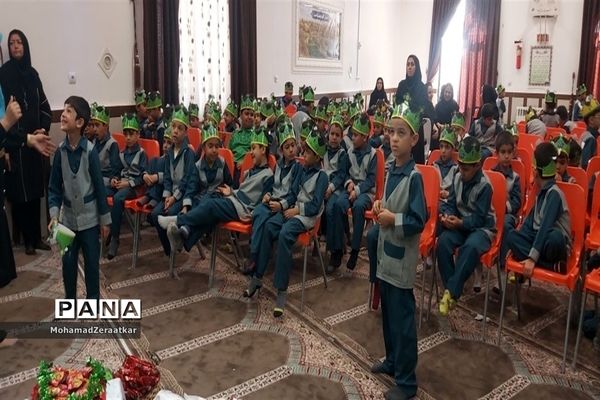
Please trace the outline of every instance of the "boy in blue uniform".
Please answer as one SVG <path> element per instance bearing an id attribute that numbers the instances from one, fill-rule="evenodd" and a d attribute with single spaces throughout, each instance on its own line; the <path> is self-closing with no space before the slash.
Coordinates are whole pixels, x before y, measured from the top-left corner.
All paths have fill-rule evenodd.
<path id="1" fill-rule="evenodd" d="M 162 195 L 164 188 L 164 175 L 166 158 L 168 157 L 168 153 L 172 145 L 171 127 L 169 126 L 165 131 L 163 138 L 162 156 L 151 159 L 148 163 L 148 168 L 144 171 L 143 178 L 144 182 L 148 188 L 147 194 L 137 201 L 139 206 L 143 206 L 147 204 L 149 208 L 154 208 L 162 199 Z"/>
<path id="2" fill-rule="evenodd" d="M 146 107 L 147 101 L 147 93 L 142 89 L 135 91 L 135 98 L 134 96 L 136 112 L 139 126 L 142 127 L 146 126 L 148 115 L 148 111 Z"/>
<path id="3" fill-rule="evenodd" d="M 107 195 L 102 178 L 98 156 L 89 142 L 82 135 L 90 117 L 90 106 L 84 98 L 72 96 L 65 101 L 65 107 L 61 117 L 61 129 L 68 135 L 54 156 L 50 177 L 48 202 L 51 220 L 49 226 L 49 231 L 57 223 L 61 205 L 63 209 L 62 224 L 74 231 L 76 235 L 74 240 L 62 258 L 63 266 L 63 279 L 65 290 L 65 298 L 75 299 L 77 295 L 78 256 L 80 248 L 83 252 L 85 273 L 86 295 L 87 299 L 99 299 L 99 269 L 100 247 L 99 236 L 107 237 L 111 221 L 110 212 L 106 199 Z"/>
<path id="4" fill-rule="evenodd" d="M 570 183 L 576 183 L 575 178 L 569 175 L 568 171 L 568 167 L 570 164 L 570 140 L 567 140 L 562 134 L 552 139 L 552 141 L 557 149 L 558 154 L 556 160 L 556 165 L 557 169 L 556 178 L 559 181 Z"/>
<path id="5" fill-rule="evenodd" d="M 527 279 L 532 275 L 534 267 L 538 266 L 542 268 L 552 270 L 556 272 L 565 273 L 565 264 L 571 245 L 571 226 L 569 212 L 565 196 L 555 182 L 557 149 L 552 143 L 545 142 L 539 144 L 534 151 L 535 183 L 540 190 L 536 198 L 535 207 L 530 211 L 522 225 L 518 230 L 511 230 L 507 235 L 507 249 L 511 251 L 514 259 L 524 263 L 524 274 Z"/>
<path id="6" fill-rule="evenodd" d="M 449 196 L 450 190 L 452 189 L 454 177 L 458 170 L 458 166 L 452 157 L 455 150 L 457 141 L 457 137 L 454 131 L 446 127 L 442 132 L 440 136 L 439 142 L 440 158 L 433 163 L 433 166 L 440 172 L 440 200 L 445 201 Z"/>
<path id="7" fill-rule="evenodd" d="M 596 140 L 598 136 L 598 130 L 600 127 L 600 106 L 596 100 L 592 98 L 588 98 L 582 109 L 582 113 L 584 121 L 588 128 L 581 138 L 582 153 L 581 156 L 581 168 L 586 169 L 591 158 L 597 155 L 597 144 Z"/>
<path id="8" fill-rule="evenodd" d="M 187 111 L 184 107 L 177 107 L 174 111 L 171 123 L 172 132 L 171 132 L 173 144 L 167 155 L 165 162 L 164 177 L 164 189 L 162 195 L 163 200 L 153 209 L 151 216 L 151 220 L 157 230 L 164 252 L 168 257 L 171 249 L 166 232 L 157 222 L 159 215 L 176 215 L 182 211 L 183 206 L 182 202 L 195 162 L 195 153 L 189 148 L 187 138 L 187 129 L 189 125 L 189 119 Z"/>
<path id="9" fill-rule="evenodd" d="M 199 128 L 200 128 L 201 124 L 199 117 L 199 107 L 198 105 L 194 103 L 190 103 L 188 107 L 189 116 L 190 122 L 190 127 Z"/>
<path id="10" fill-rule="evenodd" d="M 492 155 L 495 144 L 496 137 L 502 130 L 501 126 L 494 120 L 495 110 L 494 104 L 489 103 L 482 105 L 481 112 L 481 117 L 476 122 L 472 124 L 468 135 L 477 138 L 481 147 L 481 163 L 488 157 Z"/>
<path id="11" fill-rule="evenodd" d="M 275 169 L 272 191 L 265 194 L 262 199 L 262 203 L 255 208 L 252 213 L 252 234 L 250 244 L 250 251 L 251 255 L 250 262 L 245 269 L 248 274 L 255 270 L 261 238 L 263 238 L 263 231 L 268 220 L 279 213 L 283 213 L 289 208 L 293 206 L 293 199 L 292 188 L 294 183 L 301 173 L 302 167 L 296 160 L 296 138 L 290 121 L 287 118 L 286 121 L 279 125 L 278 132 L 280 147 L 282 156 L 277 163 Z"/>
<path id="12" fill-rule="evenodd" d="M 323 136 L 317 133 L 312 133 L 307 139 L 305 153 L 305 163 L 298 177 L 290 188 L 292 205 L 284 211 L 274 214 L 265 224 L 262 237 L 255 239 L 258 244 L 257 267 L 247 290 L 243 293 L 244 297 L 252 297 L 258 288 L 262 287 L 262 279 L 267 267 L 272 251 L 272 244 L 277 240 L 277 253 L 274 278 L 274 286 L 278 291 L 276 303 L 273 311 L 276 318 L 283 315 L 286 301 L 290 270 L 293 264 L 292 249 L 299 235 L 313 228 L 322 211 L 325 192 L 328 185 L 328 179 L 326 173 L 320 167 L 321 160 L 325 153 L 325 140 Z M 293 129 L 290 125 L 288 134 L 294 136 Z"/>
<path id="13" fill-rule="evenodd" d="M 113 177 L 117 177 L 122 167 L 119 155 L 119 148 L 117 143 L 112 137 L 108 129 L 110 117 L 107 109 L 94 103 L 91 106 L 91 117 L 89 126 L 95 138 L 94 147 L 99 156 L 100 164 L 104 183 L 108 191 L 110 190 L 110 181 Z"/>
<path id="14" fill-rule="evenodd" d="M 367 114 L 363 114 L 355 119 L 353 126 L 353 148 L 348 150 L 349 166 L 348 178 L 344 185 L 345 190 L 340 194 L 327 217 L 328 221 L 327 226 L 328 230 L 333 230 L 332 235 L 328 236 L 327 246 L 331 253 L 329 264 L 327 268 L 329 274 L 335 271 L 341 264 L 343 252 L 344 238 L 342 234 L 347 215 L 348 208 L 352 210 L 353 231 L 351 237 L 351 253 L 346 265 L 349 273 L 355 268 L 357 261 L 365 224 L 364 212 L 371 207 L 375 193 L 376 161 L 375 150 L 368 143 L 368 137 L 370 130 L 370 121 Z"/>
<path id="15" fill-rule="evenodd" d="M 203 157 L 196 162 L 185 194 L 183 200 L 184 213 L 188 213 L 193 209 L 200 206 L 209 199 L 218 197 L 218 188 L 224 185 L 232 186 L 233 182 L 232 175 L 224 159 L 219 156 L 219 149 L 222 145 L 217 129 L 211 124 L 206 123 L 202 130 L 202 145 Z M 194 229 L 184 243 L 184 247 L 188 252 L 195 245 L 203 233 Z"/>
<path id="16" fill-rule="evenodd" d="M 218 223 L 234 221 L 250 222 L 254 208 L 259 204 L 264 195 L 272 190 L 273 182 L 273 173 L 268 164 L 268 151 L 269 143 L 263 128 L 252 135 L 251 148 L 254 162 L 254 166 L 246 172 L 243 181 L 238 189 L 233 189 L 227 185 L 220 186 L 216 189 L 220 196 L 201 202 L 200 206 L 194 208 L 187 213 L 176 216 L 159 216 L 158 221 L 162 229 L 168 229 L 169 240 L 173 249 L 178 250 L 182 244 L 182 240 L 187 240 L 194 230 L 198 230 L 200 236 L 205 233 L 209 233 Z"/>
<path id="17" fill-rule="evenodd" d="M 239 129 L 238 116 L 239 112 L 238 111 L 238 105 L 230 100 L 227 105 L 223 113 L 223 118 L 225 126 L 225 132 L 230 134 Z"/>
<path id="18" fill-rule="evenodd" d="M 395 159 L 391 149 L 390 142 L 389 133 L 384 128 L 385 114 L 378 111 L 374 115 L 373 122 L 374 126 L 374 130 L 373 135 L 369 142 L 372 148 L 381 148 L 384 154 L 384 158 L 386 165 Z"/>
<path id="19" fill-rule="evenodd" d="M 462 293 L 465 281 L 470 277 L 479 261 L 482 254 L 489 249 L 496 233 L 495 215 L 492 205 L 492 186 L 481 170 L 481 148 L 478 140 L 472 136 L 467 136 L 461 143 L 459 147 L 459 171 L 455 176 L 452 189 L 447 202 L 441 203 L 439 221 L 443 227 L 438 239 L 437 256 L 439 271 L 446 289 L 439 304 L 440 315 L 446 316 L 453 307 Z M 457 250 L 456 261 L 454 256 Z"/>
<path id="20" fill-rule="evenodd" d="M 138 143 L 139 137 L 139 127 L 136 116 L 132 114 L 124 114 L 122 117 L 123 132 L 126 140 L 126 147 L 119 155 L 122 169 L 121 169 L 118 177 L 113 177 L 110 182 L 110 193 L 113 197 L 113 205 L 111 211 L 111 240 L 107 254 L 107 258 L 111 260 L 117 255 L 122 218 L 124 210 L 125 201 L 136 197 L 136 189 L 141 188 L 144 183 L 143 175 L 147 162 L 147 158 L 145 153 Z"/>
<path id="21" fill-rule="evenodd" d="M 463 139 L 465 135 L 466 131 L 466 124 L 465 119 L 463 114 L 459 112 L 454 112 L 451 121 L 451 129 L 455 132 L 456 136 L 456 142 L 457 146 Z"/>
<path id="22" fill-rule="evenodd" d="M 373 208 L 377 224 L 370 230 L 367 237 L 371 272 L 372 277 L 375 272 L 380 284 L 383 330 L 386 353 L 385 361 L 374 364 L 370 370 L 374 373 L 384 373 L 393 377 L 396 385 L 385 393 L 385 399 L 390 400 L 414 398 L 417 391 L 416 370 L 418 354 L 415 315 L 415 301 L 413 290 L 418 260 L 420 236 L 427 220 L 427 211 L 422 178 L 411 155 L 412 149 L 418 142 L 418 134 L 421 123 L 421 113 L 412 111 L 409 104 L 396 105 L 386 128 L 389 132 L 395 159 L 389 166 L 383 198 L 374 203 Z"/>
<path id="23" fill-rule="evenodd" d="M 158 141 L 160 146 L 162 147 L 165 126 L 163 122 L 162 104 L 162 100 L 160 92 L 156 91 L 154 92 L 150 92 L 147 96 L 146 108 L 148 113 L 148 117 L 145 124 L 141 126 L 141 137 L 148 139 L 153 139 Z"/>

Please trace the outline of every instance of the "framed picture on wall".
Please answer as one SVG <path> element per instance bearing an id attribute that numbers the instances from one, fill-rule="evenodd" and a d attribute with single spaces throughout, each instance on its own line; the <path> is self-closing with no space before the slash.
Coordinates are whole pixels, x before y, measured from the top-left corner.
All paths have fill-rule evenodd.
<path id="1" fill-rule="evenodd" d="M 532 46 L 531 49 L 529 75 L 529 86 L 549 86 L 550 84 L 552 61 L 552 46 Z"/>
<path id="2" fill-rule="evenodd" d="M 342 29 L 343 13 L 341 8 L 329 3 L 310 0 L 294 0 L 293 24 L 294 28 L 293 36 L 294 58 L 292 67 L 294 71 L 311 72 L 338 73 L 342 71 Z"/>

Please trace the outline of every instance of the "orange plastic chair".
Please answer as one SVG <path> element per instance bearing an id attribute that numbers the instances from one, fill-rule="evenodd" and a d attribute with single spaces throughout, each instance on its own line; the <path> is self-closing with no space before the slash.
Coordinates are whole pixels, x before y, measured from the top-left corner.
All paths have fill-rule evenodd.
<path id="1" fill-rule="evenodd" d="M 484 172 L 491 184 L 493 192 L 492 197 L 492 205 L 494 209 L 496 217 L 496 235 L 492 244 L 489 250 L 480 257 L 481 264 L 487 268 L 487 273 L 482 328 L 482 340 L 485 340 L 487 315 L 489 295 L 491 271 L 495 263 L 497 270 L 497 277 L 501 276 L 499 257 L 503 232 L 507 198 L 506 183 L 505 177 L 501 173 L 494 171 L 488 170 Z M 518 162 L 518 160 L 512 160 Z"/>
<path id="2" fill-rule="evenodd" d="M 532 134 L 527 134 L 521 133 L 519 136 L 519 140 L 518 147 L 523 148 L 529 151 L 531 156 L 533 156 L 533 153 L 537 145 L 543 141 L 543 138 L 540 136 Z"/>
<path id="3" fill-rule="evenodd" d="M 520 133 L 526 133 L 526 121 L 522 120 L 517 123 L 517 131 Z"/>
<path id="4" fill-rule="evenodd" d="M 586 250 L 590 251 L 592 250 L 596 250 L 600 248 L 600 215 L 599 217 L 600 209 L 600 179 L 596 179 L 593 190 L 593 195 L 591 207 L 590 220 L 590 230 L 586 237 L 585 246 Z"/>
<path id="5" fill-rule="evenodd" d="M 219 156 L 223 158 L 228 168 L 230 173 L 233 177 L 234 167 L 234 160 L 233 155 L 230 149 L 226 148 L 219 148 L 218 150 Z"/>
<path id="6" fill-rule="evenodd" d="M 591 181 L 596 173 L 600 171 L 600 156 L 595 156 L 590 159 L 590 160 L 587 167 L 586 172 L 588 178 L 588 182 L 592 182 Z"/>
<path id="7" fill-rule="evenodd" d="M 547 127 L 546 130 L 545 141 L 549 141 L 561 135 L 566 137 L 570 137 L 570 134 L 566 134 L 568 133 L 562 128 L 556 127 Z"/>
<path id="8" fill-rule="evenodd" d="M 124 150 L 126 146 L 126 142 L 124 134 L 119 132 L 113 132 L 112 135 L 113 139 L 117 142 L 120 152 Z"/>
<path id="9" fill-rule="evenodd" d="M 582 127 L 584 128 L 577 126 L 573 128 L 572 128 L 570 133 L 572 137 L 576 139 L 579 144 L 581 142 L 581 138 L 583 134 L 586 130 L 588 128 Z"/>
<path id="10" fill-rule="evenodd" d="M 229 143 L 233 134 L 234 133 L 232 133 L 225 131 L 219 131 L 219 135 L 221 139 L 222 143 L 222 146 L 226 148 L 229 148 Z"/>
<path id="11" fill-rule="evenodd" d="M 436 149 L 432 151 L 431 152 L 428 158 L 427 157 L 426 165 L 433 165 L 435 161 L 439 160 L 440 158 L 440 149 Z M 459 152 L 455 151 L 452 154 L 453 160 L 458 163 L 458 153 Z"/>
<path id="12" fill-rule="evenodd" d="M 291 103 L 287 106 L 286 106 L 284 110 L 287 115 L 291 118 L 297 111 L 297 107 L 292 103 Z"/>
<path id="13" fill-rule="evenodd" d="M 572 366 L 575 370 L 582 329 L 585 305 L 587 301 L 587 297 L 589 292 L 595 293 L 597 297 L 600 293 L 600 269 L 595 269 L 587 274 L 585 278 L 584 284 L 582 289 L 583 293 L 580 309 L 580 314 L 577 333 L 577 337 L 574 352 Z"/>
<path id="14" fill-rule="evenodd" d="M 575 184 L 579 185 L 583 189 L 587 199 L 588 192 L 589 188 L 588 183 L 588 179 L 586 171 L 579 167 L 567 166 L 567 173 L 575 179 Z"/>
<path id="15" fill-rule="evenodd" d="M 570 293 L 566 323 L 566 327 L 563 352 L 563 356 L 561 364 L 561 372 L 564 372 L 568 344 L 569 328 L 571 316 L 571 309 L 575 287 L 579 274 L 579 267 L 584 241 L 585 219 L 585 207 L 581 207 L 581 200 L 584 196 L 583 190 L 579 185 L 560 182 L 556 183 L 564 194 L 568 205 L 570 216 L 573 242 L 571 252 L 567 259 L 566 273 L 562 274 L 538 267 L 534 268 L 531 279 L 551 283 L 566 288 Z M 498 344 L 500 344 L 502 331 L 507 284 L 508 279 L 505 279 L 503 284 L 501 310 L 498 332 Z M 523 274 L 524 267 L 522 263 L 515 260 L 510 255 L 506 262 L 506 272 L 512 271 L 517 274 Z M 516 285 L 517 294 L 520 288 L 520 285 L 517 278 Z"/>
<path id="16" fill-rule="evenodd" d="M 245 176 L 245 172 L 252 168 L 254 164 L 254 160 L 250 151 L 244 157 L 240 170 L 240 185 L 243 181 Z M 273 154 L 269 154 L 268 160 L 268 164 L 271 169 L 274 170 L 276 165 L 277 161 Z"/>
<path id="17" fill-rule="evenodd" d="M 578 128 L 587 129 L 587 126 L 585 122 L 581 120 L 577 121 L 575 121 L 575 123 Z"/>
<path id="18" fill-rule="evenodd" d="M 201 133 L 200 129 L 196 128 L 190 127 L 187 132 L 189 144 L 193 147 L 193 150 L 195 153 L 198 149 L 201 143 Z"/>
<path id="19" fill-rule="evenodd" d="M 525 168 L 524 163 L 520 160 L 514 158 L 511 162 L 513 171 L 517 173 L 520 179 L 521 201 L 522 206 L 520 214 L 521 214 L 526 197 L 528 179 L 527 179 L 530 174 Z M 497 165 L 498 161 L 497 157 L 491 156 L 485 160 L 482 168 L 485 171 L 491 170 Z"/>

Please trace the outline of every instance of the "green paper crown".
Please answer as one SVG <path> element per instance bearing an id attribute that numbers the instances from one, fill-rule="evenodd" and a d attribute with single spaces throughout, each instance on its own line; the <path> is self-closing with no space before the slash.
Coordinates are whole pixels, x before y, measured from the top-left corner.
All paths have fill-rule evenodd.
<path id="1" fill-rule="evenodd" d="M 137 118 L 134 114 L 128 113 L 126 113 L 122 115 L 122 129 L 125 130 L 132 130 L 139 131 L 139 123 Z"/>
<path id="2" fill-rule="evenodd" d="M 530 105 L 525 116 L 525 121 L 528 122 L 533 119 L 537 117 L 537 113 Z"/>
<path id="3" fill-rule="evenodd" d="M 189 127 L 189 115 L 186 109 L 183 105 L 179 105 L 174 108 L 171 119 L 171 122 L 176 121 L 186 126 L 187 127 Z"/>
<path id="4" fill-rule="evenodd" d="M 166 126 L 166 127 L 164 131 L 163 138 L 163 139 L 167 139 L 171 140 L 172 138 L 172 127 L 170 123 Z"/>
<path id="5" fill-rule="evenodd" d="M 410 127 L 414 134 L 418 133 L 421 127 L 422 121 L 422 111 L 420 110 L 415 112 L 411 108 L 408 102 L 403 103 L 395 105 L 390 119 L 394 119 L 398 118 L 404 120 Z"/>
<path id="6" fill-rule="evenodd" d="M 570 143 L 562 134 L 552 140 L 557 149 L 558 153 L 559 157 L 560 156 L 562 152 L 565 156 L 569 157 L 570 151 Z"/>
<path id="7" fill-rule="evenodd" d="M 210 139 L 216 138 L 220 141 L 221 140 L 218 132 L 214 125 L 212 123 L 208 123 L 203 125 L 202 130 L 202 144 L 203 144 Z"/>
<path id="8" fill-rule="evenodd" d="M 339 105 L 340 104 L 334 101 L 330 101 L 327 107 L 327 115 L 330 117 L 338 112 Z"/>
<path id="9" fill-rule="evenodd" d="M 498 87 L 497 85 L 496 90 L 497 94 L 500 94 L 505 91 L 505 89 L 503 85 L 502 84 L 498 84 Z"/>
<path id="10" fill-rule="evenodd" d="M 384 125 L 385 123 L 386 118 L 386 114 L 378 111 L 374 114 L 374 124 Z"/>
<path id="11" fill-rule="evenodd" d="M 158 108 L 162 106 L 162 100 L 161 95 L 159 91 L 156 91 L 148 93 L 146 104 L 146 108 L 149 109 L 154 109 Z"/>
<path id="12" fill-rule="evenodd" d="M 315 129 L 315 124 L 312 119 L 306 119 L 302 124 L 300 135 L 302 139 L 306 139 L 311 132 Z"/>
<path id="13" fill-rule="evenodd" d="M 137 90 L 135 93 L 135 98 L 134 96 L 136 106 L 142 104 L 146 103 L 147 99 L 147 95 L 145 91 L 142 88 L 141 90 Z"/>
<path id="14" fill-rule="evenodd" d="M 586 83 L 582 83 L 582 84 L 578 86 L 577 90 L 577 94 L 578 96 L 583 94 L 587 93 L 587 88 L 585 84 Z"/>
<path id="15" fill-rule="evenodd" d="M 457 138 L 456 133 L 448 126 L 446 126 L 443 130 L 440 137 L 439 141 L 441 142 L 443 141 L 449 144 L 454 148 L 456 148 Z"/>
<path id="16" fill-rule="evenodd" d="M 329 119 L 327 113 L 327 107 L 323 106 L 318 106 L 314 113 L 314 119 L 317 120 L 327 121 Z"/>
<path id="17" fill-rule="evenodd" d="M 473 164 L 478 163 L 481 159 L 481 147 L 479 141 L 474 137 L 468 136 L 460 143 L 458 153 L 458 158 L 460 163 L 467 164 Z"/>
<path id="18" fill-rule="evenodd" d="M 345 100 L 343 100 L 340 104 L 338 108 L 338 111 L 341 113 L 346 113 L 346 115 L 349 111 L 349 105 L 347 101 Z"/>
<path id="19" fill-rule="evenodd" d="M 246 95 L 241 98 L 240 107 L 240 111 L 242 111 L 248 109 L 254 111 L 255 109 L 255 102 L 254 98 L 250 95 Z"/>
<path id="20" fill-rule="evenodd" d="M 534 157 L 533 156 L 532 163 L 534 168 L 541 171 L 542 178 L 551 178 L 555 176 L 557 168 L 556 167 L 556 157 L 552 157 L 551 161 L 545 166 L 541 167 L 538 167 L 536 158 Z"/>
<path id="21" fill-rule="evenodd" d="M 262 127 L 252 133 L 251 144 L 252 145 L 257 144 L 268 148 L 269 144 L 266 132 L 264 127 Z"/>
<path id="22" fill-rule="evenodd" d="M 361 117 L 355 118 L 355 119 L 352 126 L 352 131 L 360 134 L 364 136 L 368 136 L 370 132 L 371 126 L 371 124 L 370 120 L 366 114 L 363 114 L 359 116 Z"/>
<path id="23" fill-rule="evenodd" d="M 294 130 L 290 120 L 286 118 L 278 127 L 277 129 L 279 145 L 281 147 L 287 140 L 291 139 L 295 140 L 296 138 Z"/>
<path id="24" fill-rule="evenodd" d="M 330 127 L 334 125 L 338 125 L 343 131 L 344 127 L 344 124 L 342 116 L 340 114 L 336 113 L 337 114 L 333 114 L 330 120 L 329 125 Z"/>
<path id="25" fill-rule="evenodd" d="M 284 88 L 285 91 L 293 91 L 293 83 L 289 81 L 285 83 Z"/>
<path id="26" fill-rule="evenodd" d="M 510 132 L 512 136 L 519 136 L 518 127 L 517 129 L 517 124 L 513 122 L 513 124 L 509 126 L 506 127 L 506 130 Z"/>
<path id="27" fill-rule="evenodd" d="M 318 157 L 323 158 L 326 152 L 326 146 L 325 139 L 318 133 L 316 132 L 309 135 L 306 140 L 306 144 Z"/>
<path id="28" fill-rule="evenodd" d="M 300 96 L 302 101 L 309 102 L 314 102 L 315 100 L 315 96 L 314 89 L 310 86 L 302 86 L 300 92 L 301 92 Z"/>
<path id="29" fill-rule="evenodd" d="M 213 103 L 209 105 L 208 111 L 206 117 L 208 121 L 212 123 L 216 126 L 218 126 L 221 120 L 221 111 L 219 103 L 214 103 L 213 101 Z"/>
<path id="30" fill-rule="evenodd" d="M 590 94 L 586 99 L 586 100 L 581 110 L 581 113 L 583 117 L 585 117 L 591 114 L 599 105 L 596 99 L 594 99 Z"/>
<path id="31" fill-rule="evenodd" d="M 466 128 L 465 118 L 463 114 L 459 112 L 455 112 L 452 117 L 451 124 L 452 127 L 459 127 L 463 129 L 467 129 Z"/>
<path id="32" fill-rule="evenodd" d="M 550 103 L 556 103 L 556 96 L 554 92 L 547 92 L 544 99 L 545 103 L 549 104 Z"/>
<path id="33" fill-rule="evenodd" d="M 199 117 L 199 107 L 198 105 L 194 103 L 190 103 L 188 109 L 190 118 L 191 117 Z"/>
<path id="34" fill-rule="evenodd" d="M 353 97 L 353 99 L 354 103 L 358 104 L 360 107 L 362 109 L 364 105 L 364 98 L 361 92 L 357 92 Z"/>
<path id="35" fill-rule="evenodd" d="M 360 115 L 361 111 L 360 105 L 354 102 L 349 105 L 349 109 L 348 114 L 351 119 L 356 117 L 356 116 Z"/>
<path id="36" fill-rule="evenodd" d="M 225 109 L 225 112 L 227 112 L 234 116 L 236 118 L 238 118 L 239 112 L 238 105 L 235 103 L 230 99 Z"/>
<path id="37" fill-rule="evenodd" d="M 90 119 L 98 121 L 106 125 L 108 125 L 110 120 L 108 109 L 103 106 L 101 106 L 96 103 L 92 103 L 90 109 L 91 107 L 91 115 Z"/>
<path id="38" fill-rule="evenodd" d="M 261 101 L 260 112 L 263 117 L 268 118 L 275 114 L 274 102 L 269 100 L 265 98 Z"/>

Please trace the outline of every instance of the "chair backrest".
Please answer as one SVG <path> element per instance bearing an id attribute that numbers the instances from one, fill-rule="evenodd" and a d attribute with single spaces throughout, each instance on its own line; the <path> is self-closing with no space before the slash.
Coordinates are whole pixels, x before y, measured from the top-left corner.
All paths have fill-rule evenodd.
<path id="1" fill-rule="evenodd" d="M 384 189 L 385 181 L 385 161 L 384 154 L 381 148 L 376 150 L 376 183 L 375 187 L 376 191 L 375 196 L 375 200 L 378 200 L 382 198 Z"/>
<path id="2" fill-rule="evenodd" d="M 521 133 L 519 137 L 518 147 L 526 149 L 531 152 L 530 153 L 532 156 L 536 147 L 539 143 L 543 141 L 542 137 L 537 135 Z"/>
<path id="3" fill-rule="evenodd" d="M 233 134 L 234 133 L 232 133 L 225 131 L 220 131 L 219 134 L 220 137 L 222 142 L 223 147 L 227 148 L 229 147 L 229 143 Z"/>
<path id="4" fill-rule="evenodd" d="M 579 185 L 562 182 L 557 182 L 558 186 L 564 194 L 569 209 L 571 225 L 571 230 L 573 241 L 572 251 L 580 252 L 583 249 L 585 225 L 586 207 L 581 207 L 581 200 L 584 195 L 584 191 Z M 573 268 L 577 268 L 577 265 L 573 263 L 567 263 L 567 265 Z"/>
<path id="5" fill-rule="evenodd" d="M 501 173 L 489 170 L 484 172 L 491 184 L 493 192 L 492 199 L 492 205 L 494 209 L 496 217 L 496 228 L 497 232 L 492 246 L 499 246 L 502 238 L 504 223 L 504 219 L 506 208 L 506 203 L 507 195 L 505 178 Z"/>
<path id="6" fill-rule="evenodd" d="M 546 130 L 545 140 L 548 141 L 552 140 L 552 139 L 561 135 L 567 137 L 569 136 L 563 128 L 557 127 L 547 127 Z"/>
<path id="7" fill-rule="evenodd" d="M 570 132 L 571 136 L 579 143 L 581 142 L 581 138 L 586 129 L 585 127 L 581 128 L 583 127 L 575 126 L 577 127 L 572 128 Z"/>
<path id="8" fill-rule="evenodd" d="M 526 172 L 524 165 L 522 161 L 517 159 L 511 160 L 511 164 L 513 171 L 517 173 L 520 179 L 521 201 L 521 212 L 523 211 L 526 194 L 528 187 L 528 177 L 525 177 L 525 175 L 530 175 L 529 171 Z M 489 157 L 484 161 L 483 166 L 484 171 L 491 170 L 497 165 L 498 161 L 497 157 L 493 156 Z"/>
<path id="9" fill-rule="evenodd" d="M 251 169 L 254 164 L 254 161 L 251 152 L 247 152 L 242 161 L 242 164 L 240 170 L 240 177 L 239 182 L 242 183 L 244 179 L 244 175 L 247 170 Z M 269 154 L 268 160 L 268 164 L 270 168 L 274 171 L 277 161 L 273 154 Z"/>
<path id="10" fill-rule="evenodd" d="M 588 183 L 588 179 L 586 171 L 579 167 L 567 166 L 567 173 L 575 179 L 575 183 L 583 189 L 586 196 L 585 199 L 587 199 L 587 195 L 589 188 Z"/>
<path id="11" fill-rule="evenodd" d="M 227 166 L 232 177 L 233 177 L 234 171 L 234 160 L 233 155 L 230 149 L 226 148 L 219 148 L 218 150 L 219 156 L 221 156 L 224 160 Z"/>
<path id="12" fill-rule="evenodd" d="M 585 122 L 581 120 L 577 121 L 575 121 L 576 127 L 584 129 L 584 130 L 587 129 L 587 126 Z"/>
<path id="13" fill-rule="evenodd" d="M 517 131 L 520 133 L 526 133 L 526 121 L 522 120 L 517 123 Z"/>
<path id="14" fill-rule="evenodd" d="M 429 165 L 433 165 L 434 162 L 440 159 L 440 149 L 436 149 L 432 151 L 427 159 L 426 164 Z M 458 153 L 457 151 L 453 151 L 452 156 L 453 160 L 458 163 Z"/>
<path id="15" fill-rule="evenodd" d="M 428 219 L 427 221 L 421 237 L 424 238 L 428 236 L 435 236 L 437 220 L 438 220 L 439 195 L 440 181 L 440 175 L 438 171 L 435 167 L 428 165 L 423 165 L 417 164 L 416 167 L 422 176 L 428 215 Z"/>
<path id="16" fill-rule="evenodd" d="M 292 103 L 289 104 L 289 105 L 284 108 L 286 109 L 284 109 L 289 118 L 291 118 L 297 111 L 297 107 Z"/>
<path id="17" fill-rule="evenodd" d="M 599 211 L 600 213 L 600 179 L 596 179 L 593 189 L 593 195 L 591 207 L 590 222 L 590 230 L 593 231 L 599 228 L 600 220 Z"/>
<path id="18" fill-rule="evenodd" d="M 193 148 L 193 149 L 195 153 L 198 149 L 201 143 L 201 132 L 199 128 L 190 127 L 189 129 L 188 127 L 187 134 L 189 143 Z"/>
<path id="19" fill-rule="evenodd" d="M 526 149 L 521 148 L 517 148 L 516 154 L 522 163 L 524 167 L 523 175 L 521 175 L 521 180 L 525 179 L 525 183 L 528 192 L 530 190 L 533 180 L 532 154 Z"/>
<path id="20" fill-rule="evenodd" d="M 147 159 L 149 160 L 160 157 L 160 147 L 158 141 L 153 139 L 146 139 L 140 138 L 139 141 L 140 147 L 143 148 L 146 154 Z"/>
<path id="21" fill-rule="evenodd" d="M 124 134 L 119 132 L 113 132 L 112 135 L 113 138 L 117 143 L 120 151 L 123 151 L 125 149 L 126 145 L 126 140 Z"/>
<path id="22" fill-rule="evenodd" d="M 588 179 L 588 182 L 591 182 L 593 176 L 599 171 L 600 171 L 600 156 L 595 156 L 590 159 L 586 171 Z"/>

